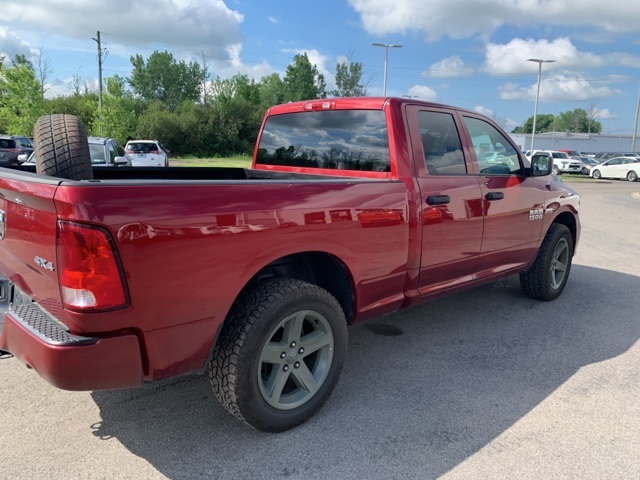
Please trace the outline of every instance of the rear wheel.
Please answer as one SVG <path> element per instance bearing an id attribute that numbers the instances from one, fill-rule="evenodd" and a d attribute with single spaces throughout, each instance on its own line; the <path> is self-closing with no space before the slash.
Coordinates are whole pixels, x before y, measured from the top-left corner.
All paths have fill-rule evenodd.
<path id="1" fill-rule="evenodd" d="M 552 300 L 558 297 L 562 292 L 568 279 L 572 263 L 573 251 L 573 239 L 569 230 L 564 224 L 552 224 L 545 236 L 535 261 L 528 271 L 520 274 L 520 281 L 523 292 L 529 297 L 541 300 Z"/>
<path id="2" fill-rule="evenodd" d="M 72 115 L 55 114 L 43 116 L 38 119 L 34 128 L 34 138 L 36 146 L 35 153 L 36 173 L 74 180 L 85 180 L 93 178 L 93 173 L 86 131 L 81 121 L 76 117 Z"/>
<path id="3" fill-rule="evenodd" d="M 628 181 L 633 182 L 637 181 L 638 177 L 637 173 L 634 171 L 629 171 L 626 178 L 627 178 Z"/>
<path id="4" fill-rule="evenodd" d="M 266 281 L 241 296 L 234 306 L 222 330 L 209 367 L 210 378 L 215 396 L 230 413 L 256 429 L 274 432 L 290 429 L 309 419 L 324 404 L 336 385 L 346 356 L 347 340 L 346 322 L 342 309 L 335 298 L 320 287 L 298 280 L 281 278 Z"/>

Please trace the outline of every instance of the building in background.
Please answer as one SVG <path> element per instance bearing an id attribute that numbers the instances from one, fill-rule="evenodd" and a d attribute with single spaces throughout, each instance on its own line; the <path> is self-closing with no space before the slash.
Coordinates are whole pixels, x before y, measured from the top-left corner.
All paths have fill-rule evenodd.
<path id="1" fill-rule="evenodd" d="M 632 142 L 633 140 L 632 135 L 618 134 L 594 134 L 563 132 L 547 132 L 545 133 L 536 133 L 534 146 L 536 150 L 555 150 L 562 149 L 577 150 L 581 152 L 632 152 Z M 511 133 L 510 136 L 523 152 L 530 150 L 531 134 L 519 134 Z M 640 142 L 636 141 L 636 152 L 640 152 Z"/>

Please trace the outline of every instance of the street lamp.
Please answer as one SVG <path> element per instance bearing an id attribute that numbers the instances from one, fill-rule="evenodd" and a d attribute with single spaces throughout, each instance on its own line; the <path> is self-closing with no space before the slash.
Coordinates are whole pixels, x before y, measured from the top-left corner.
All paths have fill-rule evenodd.
<path id="1" fill-rule="evenodd" d="M 371 45 L 385 48 L 385 52 L 384 73 L 383 96 L 386 96 L 387 76 L 388 54 L 389 48 L 402 48 L 404 45 L 395 44 L 373 43 Z"/>
<path id="2" fill-rule="evenodd" d="M 534 149 L 534 144 L 536 125 L 537 114 L 539 97 L 540 89 L 541 77 L 542 63 L 552 63 L 556 60 L 547 60 L 530 58 L 527 61 L 538 63 L 538 69 L 537 90 L 535 102 L 532 133 L 530 149 L 531 151 L 531 155 L 533 155 Z"/>

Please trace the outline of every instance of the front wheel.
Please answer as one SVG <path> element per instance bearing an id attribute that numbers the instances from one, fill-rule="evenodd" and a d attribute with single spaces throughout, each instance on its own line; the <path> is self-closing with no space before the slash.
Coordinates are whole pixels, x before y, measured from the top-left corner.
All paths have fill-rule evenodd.
<path id="1" fill-rule="evenodd" d="M 555 164 L 552 169 L 552 173 L 556 175 L 560 175 L 561 173 L 559 169 Z"/>
<path id="2" fill-rule="evenodd" d="M 531 298 L 548 301 L 557 298 L 562 292 L 568 279 L 572 263 L 574 245 L 571 233 L 565 225 L 559 224 L 552 224 L 545 236 L 535 261 L 529 270 L 520 274 L 520 281 L 523 292 Z"/>
<path id="3" fill-rule="evenodd" d="M 633 182 L 637 181 L 638 177 L 637 173 L 634 171 L 629 171 L 626 178 L 627 178 L 628 181 Z"/>
<path id="4" fill-rule="evenodd" d="M 601 177 L 601 172 L 598 170 L 594 170 L 592 176 L 595 179 L 600 179 Z"/>
<path id="5" fill-rule="evenodd" d="M 262 282 L 257 287 L 242 294 L 235 304 L 223 327 L 209 367 L 210 379 L 215 396 L 229 412 L 249 425 L 259 430 L 274 432 L 284 431 L 303 423 L 317 412 L 329 397 L 337 382 L 346 356 L 347 332 L 345 316 L 337 300 L 327 291 L 319 287 L 299 280 L 280 278 Z"/>

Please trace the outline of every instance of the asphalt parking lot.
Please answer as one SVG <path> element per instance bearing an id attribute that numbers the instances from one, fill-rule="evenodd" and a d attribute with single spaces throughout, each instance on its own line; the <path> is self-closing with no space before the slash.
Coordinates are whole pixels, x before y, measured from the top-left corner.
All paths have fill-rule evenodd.
<path id="1" fill-rule="evenodd" d="M 640 183 L 564 179 L 582 194 L 582 236 L 567 289 L 557 301 L 545 303 L 523 297 L 515 277 L 349 328 L 349 358 L 336 391 L 318 415 L 294 430 L 276 435 L 254 431 L 230 417 L 214 399 L 205 376 L 190 376 L 151 384 L 139 389 L 93 392 L 67 392 L 53 388 L 14 359 L 0 359 L 0 479 L 98 478 L 255 479 L 515 479 L 640 479 L 640 344 L 639 295 Z"/>

